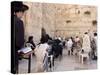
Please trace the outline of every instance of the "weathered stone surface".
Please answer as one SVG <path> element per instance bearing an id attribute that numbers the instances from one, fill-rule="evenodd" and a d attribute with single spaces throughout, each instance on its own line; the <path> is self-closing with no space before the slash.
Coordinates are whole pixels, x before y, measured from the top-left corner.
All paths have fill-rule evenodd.
<path id="1" fill-rule="evenodd" d="M 25 5 L 26 3 L 29 7 L 29 10 L 27 11 L 25 15 L 27 15 L 23 18 L 25 22 L 25 38 L 27 39 L 29 35 L 33 35 L 34 36 L 34 40 L 37 44 L 39 42 L 41 35 L 41 28 L 44 27 L 46 31 L 51 37 L 55 37 L 57 34 L 57 36 L 66 37 L 70 36 L 81 35 L 85 32 L 89 30 L 95 32 L 96 32 L 97 28 L 95 27 L 98 25 L 92 25 L 92 21 L 95 20 L 97 20 L 97 8 L 94 6 L 89 6 L 79 5 L 63 4 L 46 3 L 37 3 L 25 2 Z M 85 14 L 83 13 L 87 11 L 91 12 L 89 13 L 91 14 Z M 68 21 L 69 21 L 70 19 L 70 22 L 65 22 Z"/>

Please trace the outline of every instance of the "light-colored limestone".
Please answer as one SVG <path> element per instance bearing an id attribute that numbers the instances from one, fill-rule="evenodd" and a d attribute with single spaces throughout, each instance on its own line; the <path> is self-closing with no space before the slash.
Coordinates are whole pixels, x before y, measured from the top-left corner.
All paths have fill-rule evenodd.
<path id="1" fill-rule="evenodd" d="M 70 36 L 81 35 L 85 32 L 89 30 L 94 31 L 92 32 L 96 32 L 97 28 L 95 27 L 98 25 L 93 26 L 92 24 L 92 20 L 97 20 L 97 8 L 94 6 L 89 6 L 79 5 L 63 4 L 46 3 L 38 3 L 24 2 L 29 6 L 29 10 L 26 13 L 24 18 L 23 18 L 25 22 L 24 21 L 25 25 L 25 35 L 26 41 L 29 35 L 33 35 L 34 36 L 34 40 L 37 44 L 39 42 L 41 35 L 41 28 L 44 27 L 46 31 L 51 37 L 55 37 L 57 34 L 57 36 L 66 37 Z M 86 11 L 90 11 L 90 15 L 85 15 L 84 12 Z M 66 23 L 67 20 L 71 20 L 71 22 L 70 23 Z"/>

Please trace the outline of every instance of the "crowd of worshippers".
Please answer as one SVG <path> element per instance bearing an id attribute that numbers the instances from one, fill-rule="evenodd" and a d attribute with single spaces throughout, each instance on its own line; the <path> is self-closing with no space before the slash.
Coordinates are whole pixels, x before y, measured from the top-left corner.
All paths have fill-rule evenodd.
<path id="1" fill-rule="evenodd" d="M 29 43 L 31 44 L 31 49 L 35 52 L 33 54 L 36 58 L 36 67 L 35 72 L 41 72 L 45 70 L 48 71 L 48 67 L 49 67 L 51 71 L 52 67 L 54 67 L 54 62 L 55 58 L 59 58 L 58 57 L 61 59 L 63 51 L 63 43 L 61 39 L 59 38 L 61 37 L 54 39 L 53 39 L 47 34 L 46 34 L 42 36 L 40 40 L 40 44 L 39 42 L 36 46 L 33 39 L 33 36 L 29 36 L 28 41 L 27 40 L 26 44 Z"/>
<path id="2" fill-rule="evenodd" d="M 59 36 L 60 37 L 51 38 L 47 33 L 46 35 L 41 37 L 40 42 L 38 45 L 42 44 L 46 44 L 45 43 L 51 47 L 51 51 L 49 53 L 54 55 L 54 56 L 56 59 L 59 55 L 62 56 L 63 50 L 63 48 L 66 48 L 68 51 L 68 56 L 70 54 L 69 50 L 70 52 L 71 50 L 71 55 L 75 54 L 76 56 L 79 51 L 86 52 L 90 53 L 91 54 L 91 58 L 94 60 L 95 59 L 97 59 L 97 33 L 93 33 L 94 36 L 93 36 L 91 40 L 91 35 L 90 37 L 86 31 L 83 36 L 84 37 L 75 36 L 77 37 L 69 37 L 65 39 L 63 39 Z M 30 36 L 28 42 L 29 44 L 30 42 L 33 46 L 32 45 L 33 48 L 31 49 L 34 49 L 36 47 L 33 40 L 33 36 Z"/>
<path id="3" fill-rule="evenodd" d="M 69 55 L 71 51 L 71 55 L 75 54 L 76 56 L 78 52 L 79 53 L 80 52 L 85 53 L 89 53 L 90 58 L 94 60 L 97 60 L 97 33 L 93 33 L 93 37 L 88 34 L 88 32 L 85 32 L 83 36 L 83 37 L 76 36 L 75 38 L 71 37 L 66 40 L 65 43 L 65 47 L 66 47 L 68 51 L 68 55 Z"/>
<path id="4" fill-rule="evenodd" d="M 90 55 L 92 60 L 97 60 L 97 33 L 93 33 L 94 35 L 92 39 L 90 39 L 90 37 L 86 31 L 84 34 L 83 38 L 80 38 L 79 36 L 76 36 L 76 37 L 69 37 L 69 38 L 63 39 L 61 37 L 56 37 L 54 39 L 50 37 L 48 34 L 47 34 L 41 37 L 40 42 L 37 46 L 35 44 L 33 40 L 33 36 L 30 36 L 28 40 L 27 43 L 31 43 L 32 45 L 31 48 L 34 50 L 34 54 L 36 57 L 37 60 L 36 62 L 37 65 L 36 65 L 36 72 L 41 72 L 41 71 L 44 71 L 45 68 L 47 70 L 46 68 L 47 68 L 47 65 L 48 64 L 47 61 L 49 61 L 50 64 L 49 66 L 51 68 L 52 66 L 54 66 L 54 60 L 59 57 L 61 59 L 63 54 L 63 49 L 65 48 L 68 51 L 68 55 L 70 55 L 70 52 L 71 52 L 71 55 L 74 55 L 74 54 L 77 55 L 78 52 L 81 51 L 82 53 L 85 53 L 85 52 L 89 53 L 89 55 Z M 50 58 L 46 58 L 45 56 L 47 55 L 44 54 L 48 53 L 48 56 L 53 56 L 52 61 L 50 61 Z M 43 65 L 43 62 L 45 63 L 45 65 Z M 44 69 L 43 69 L 43 66 L 44 66 Z M 41 66 L 42 64 L 43 66 Z M 47 59 L 49 59 L 47 60 Z M 51 62 L 53 62 L 51 63 Z"/>

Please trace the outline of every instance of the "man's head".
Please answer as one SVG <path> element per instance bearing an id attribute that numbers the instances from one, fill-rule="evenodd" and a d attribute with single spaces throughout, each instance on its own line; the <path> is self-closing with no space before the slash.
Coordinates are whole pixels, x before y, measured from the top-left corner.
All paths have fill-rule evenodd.
<path id="1" fill-rule="evenodd" d="M 12 14 L 16 15 L 18 18 L 22 18 L 23 15 L 25 11 L 29 9 L 30 8 L 26 5 L 25 5 L 20 1 L 15 1 L 11 2 L 11 10 Z"/>
<path id="2" fill-rule="evenodd" d="M 32 41 L 33 40 L 33 36 L 29 36 L 28 41 Z"/>
<path id="3" fill-rule="evenodd" d="M 19 18 L 23 18 L 22 17 L 24 13 L 25 12 L 20 11 L 13 14 L 15 15 Z"/>
<path id="4" fill-rule="evenodd" d="M 86 34 L 88 34 L 88 32 L 83 33 Z"/>
<path id="5" fill-rule="evenodd" d="M 94 36 L 97 36 L 97 33 L 94 33 Z"/>
<path id="6" fill-rule="evenodd" d="M 75 37 L 78 38 L 78 36 Z"/>

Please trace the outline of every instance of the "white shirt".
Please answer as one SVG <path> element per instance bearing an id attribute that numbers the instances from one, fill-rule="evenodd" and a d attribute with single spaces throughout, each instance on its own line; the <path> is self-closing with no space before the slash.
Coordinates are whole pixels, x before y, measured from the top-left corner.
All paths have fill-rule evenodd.
<path id="1" fill-rule="evenodd" d="M 91 50 L 90 43 L 90 39 L 88 35 L 86 33 L 83 38 L 83 40 L 82 49 L 86 52 L 90 52 Z"/>
<path id="2" fill-rule="evenodd" d="M 72 47 L 73 43 L 71 39 L 69 39 L 67 43 L 67 48 L 70 49 Z"/>

